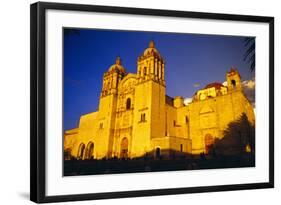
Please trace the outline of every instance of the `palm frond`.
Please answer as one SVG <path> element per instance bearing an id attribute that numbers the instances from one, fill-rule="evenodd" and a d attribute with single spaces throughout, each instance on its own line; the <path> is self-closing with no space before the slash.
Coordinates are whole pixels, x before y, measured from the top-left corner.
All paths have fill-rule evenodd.
<path id="1" fill-rule="evenodd" d="M 250 70 L 252 73 L 255 69 L 255 38 L 253 37 L 246 37 L 244 40 L 244 45 L 246 48 L 246 50 L 243 57 L 243 60 L 250 64 Z"/>

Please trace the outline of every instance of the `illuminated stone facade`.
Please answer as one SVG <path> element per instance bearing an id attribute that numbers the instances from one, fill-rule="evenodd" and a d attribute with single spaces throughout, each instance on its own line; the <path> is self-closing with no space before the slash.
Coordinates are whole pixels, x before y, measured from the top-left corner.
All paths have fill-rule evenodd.
<path id="1" fill-rule="evenodd" d="M 229 123 L 239 118 L 243 112 L 246 114 L 250 122 L 254 124 L 255 118 L 252 105 L 248 100 L 243 92 L 242 88 L 241 79 L 237 69 L 232 69 L 226 73 L 227 87 L 219 83 L 212 83 L 208 85 L 203 89 L 197 91 L 189 104 L 184 104 L 184 99 L 180 96 L 172 98 L 166 95 L 165 68 L 165 62 L 155 47 L 154 43 L 150 42 L 149 46 L 137 60 L 137 73 L 127 73 L 121 62 L 119 56 L 116 61 L 103 76 L 103 84 L 99 102 L 99 106 L 98 111 L 82 115 L 77 128 L 66 131 L 64 137 L 64 150 L 72 155 L 72 157 L 79 159 L 97 159 L 117 157 L 118 158 L 131 158 L 147 156 L 162 157 L 168 157 L 175 154 L 193 154 L 208 153 L 209 146 L 213 143 L 215 138 L 223 138 L 223 132 Z"/>

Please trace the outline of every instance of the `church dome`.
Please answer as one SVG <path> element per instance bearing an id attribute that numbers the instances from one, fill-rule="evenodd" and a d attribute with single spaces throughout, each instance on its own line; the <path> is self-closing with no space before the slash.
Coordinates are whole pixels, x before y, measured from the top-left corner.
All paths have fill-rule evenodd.
<path id="1" fill-rule="evenodd" d="M 213 82 L 215 83 L 211 83 L 207 85 L 206 85 L 204 89 L 208 89 L 209 88 L 215 87 L 216 90 L 218 90 L 222 87 L 226 87 L 222 84 L 217 82 Z"/>
<path id="2" fill-rule="evenodd" d="M 155 47 L 155 43 L 152 41 L 150 41 L 149 46 L 144 52 L 144 56 L 151 55 L 152 54 L 156 54 L 160 56 L 160 54 L 156 48 Z"/>
<path id="3" fill-rule="evenodd" d="M 127 71 L 125 69 L 122 65 L 121 58 L 118 56 L 116 59 L 115 65 L 114 63 L 111 67 L 110 65 L 110 67 L 108 71 L 108 72 L 117 71 L 124 73 Z"/>

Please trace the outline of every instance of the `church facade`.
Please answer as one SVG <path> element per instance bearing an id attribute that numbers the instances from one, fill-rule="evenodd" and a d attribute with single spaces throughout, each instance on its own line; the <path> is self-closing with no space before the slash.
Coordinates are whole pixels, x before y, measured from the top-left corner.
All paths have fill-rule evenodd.
<path id="1" fill-rule="evenodd" d="M 197 91 L 192 98 L 192 101 L 187 104 L 181 96 L 171 97 L 166 95 L 165 68 L 165 62 L 159 52 L 155 47 L 154 42 L 151 41 L 148 48 L 144 52 L 137 60 L 137 73 L 127 73 L 121 62 L 119 57 L 103 76 L 103 83 L 100 97 L 98 110 L 81 116 L 79 122 L 79 127 L 64 132 L 64 151 L 69 153 L 73 158 L 80 159 L 127 158 L 135 158 L 149 155 L 155 157 L 168 157 L 175 154 L 193 154 L 208 153 L 210 147 L 216 138 L 223 138 L 223 132 L 229 123 L 238 119 L 244 112 L 251 123 L 255 124 L 255 115 L 251 104 L 245 95 L 243 91 L 240 74 L 237 69 L 232 68 L 226 74 L 227 86 L 220 83 L 212 83 Z"/>

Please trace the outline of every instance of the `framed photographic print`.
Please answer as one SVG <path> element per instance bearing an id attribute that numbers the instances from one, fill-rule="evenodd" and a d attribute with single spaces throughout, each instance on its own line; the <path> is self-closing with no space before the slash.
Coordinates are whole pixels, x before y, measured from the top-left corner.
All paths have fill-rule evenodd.
<path id="1" fill-rule="evenodd" d="M 269 17 L 148 9 L 40 2 L 31 5 L 31 178 L 31 200 L 38 203 L 128 197 L 264 188 L 274 188 L 274 17 Z"/>

